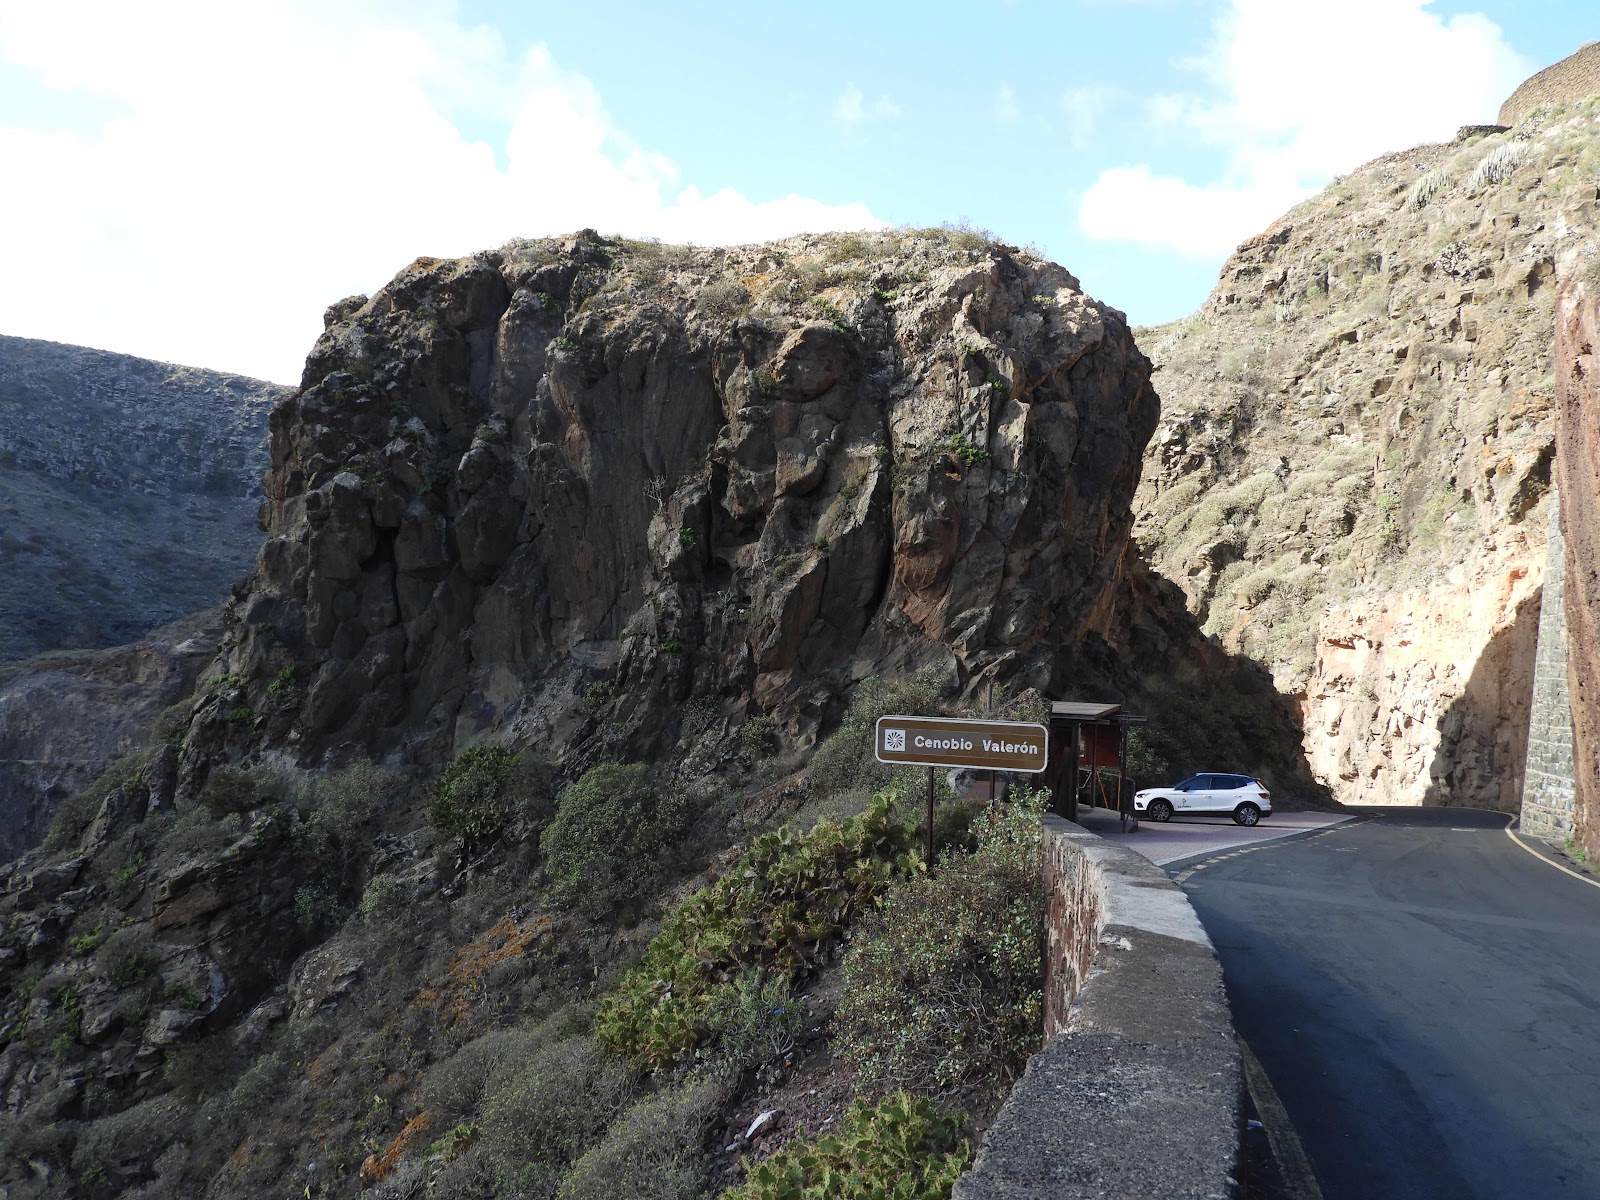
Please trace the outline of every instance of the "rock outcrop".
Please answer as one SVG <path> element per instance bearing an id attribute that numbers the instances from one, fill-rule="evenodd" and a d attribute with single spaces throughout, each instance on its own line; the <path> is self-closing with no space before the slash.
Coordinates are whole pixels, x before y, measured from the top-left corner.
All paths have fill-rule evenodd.
<path id="1" fill-rule="evenodd" d="M 1355 803 L 1432 803 L 1515 808 L 1525 743 L 1554 440 L 1552 346 L 1556 261 L 1595 235 L 1597 189 L 1576 165 L 1600 146 L 1600 126 L 1587 104 L 1500 132 L 1383 156 L 1291 211 L 1229 259 L 1215 292 L 1194 318 L 1139 335 L 1156 363 L 1164 407 L 1139 496 L 1137 535 L 1156 569 L 1181 583 L 1194 613 L 1227 648 L 1269 664 L 1281 690 L 1301 698 L 1309 758 L 1339 800 Z"/>
<path id="2" fill-rule="evenodd" d="M 56 649 L 100 647 L 130 642 L 167 623 L 223 602 L 233 581 L 246 572 L 261 541 L 255 520 L 266 457 L 266 420 L 271 404 L 289 390 L 253 379 L 42 341 L 0 336 L 0 663 Z"/>
<path id="3" fill-rule="evenodd" d="M 1572 712 L 1574 780 L 1574 835 L 1590 857 L 1600 861 L 1600 384 L 1600 356 L 1600 313 L 1597 309 L 1598 278 L 1591 267 L 1586 277 L 1576 277 L 1563 289 L 1556 326 L 1556 408 L 1557 468 L 1566 556 L 1565 594 L 1568 664 L 1568 694 Z"/>
<path id="4" fill-rule="evenodd" d="M 200 708 L 189 759 L 265 741 L 311 756 L 344 743 L 431 760 L 491 733 L 580 756 L 655 757 L 693 709 L 722 733 L 758 712 L 774 717 L 794 746 L 808 745 L 847 687 L 873 673 L 940 665 L 966 690 L 988 679 L 1049 689 L 1063 685 L 1064 654 L 1107 610 L 1125 547 L 1141 447 L 1157 417 L 1147 366 L 1120 314 L 1085 297 L 1069 273 L 1016 250 L 929 234 L 799 238 L 769 246 L 693 251 L 579 235 L 451 261 L 418 260 L 378 294 L 333 305 L 298 392 L 273 410 L 265 542 L 253 586 L 235 605 L 221 672 L 241 683 Z M 291 679 L 290 702 L 274 703 L 265 688 Z M 247 730 L 227 716 L 244 706 L 261 715 Z"/>

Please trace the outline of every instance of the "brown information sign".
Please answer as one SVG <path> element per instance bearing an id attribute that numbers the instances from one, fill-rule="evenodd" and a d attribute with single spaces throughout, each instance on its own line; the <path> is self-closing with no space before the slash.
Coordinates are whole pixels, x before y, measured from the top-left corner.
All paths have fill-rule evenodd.
<path id="1" fill-rule="evenodd" d="M 1046 769 L 1049 734 L 1042 724 L 907 716 L 883 716 L 876 724 L 876 758 L 889 764 L 988 769 L 1036 774 Z"/>

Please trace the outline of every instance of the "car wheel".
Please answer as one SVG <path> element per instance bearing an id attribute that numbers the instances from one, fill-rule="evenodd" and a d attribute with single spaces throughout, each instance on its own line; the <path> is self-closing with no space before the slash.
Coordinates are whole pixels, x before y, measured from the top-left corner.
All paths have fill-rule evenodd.
<path id="1" fill-rule="evenodd" d="M 1233 818 L 1238 825 L 1247 827 L 1257 825 L 1260 819 L 1260 808 L 1253 803 L 1245 802 L 1238 805 L 1233 812 Z"/>
<path id="2" fill-rule="evenodd" d="M 1155 799 L 1148 804 L 1147 813 L 1150 819 L 1159 822 L 1167 822 L 1173 814 L 1172 804 L 1164 799 Z"/>

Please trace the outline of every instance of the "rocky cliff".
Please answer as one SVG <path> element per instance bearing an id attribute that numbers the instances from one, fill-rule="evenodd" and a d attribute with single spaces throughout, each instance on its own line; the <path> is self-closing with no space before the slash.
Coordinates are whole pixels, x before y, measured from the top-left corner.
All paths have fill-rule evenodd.
<path id="1" fill-rule="evenodd" d="M 694 252 L 582 235 L 449 262 L 417 261 L 380 294 L 334 305 L 297 393 L 273 411 L 265 543 L 252 590 L 233 610 L 224 672 L 241 682 L 198 718 L 213 742 L 290 741 L 304 754 L 345 743 L 432 759 L 491 732 L 583 753 L 654 757 L 692 711 L 722 733 L 759 712 L 776 719 L 794 745 L 808 745 L 845 687 L 877 673 L 942 665 L 966 691 L 990 679 L 1048 689 L 1064 684 L 1062 657 L 1107 607 L 1124 548 L 1141 447 L 1159 407 L 1143 360 L 1119 314 L 1085 298 L 1068 272 L 1020 253 L 934 237 L 804 238 L 764 247 Z M 263 689 L 285 673 L 295 681 L 293 706 L 269 704 Z M 259 714 L 247 729 L 225 718 L 243 704 Z"/>
<path id="2" fill-rule="evenodd" d="M 1574 835 L 1591 859 L 1600 860 L 1600 388 L 1596 388 L 1600 362 L 1594 351 L 1600 343 L 1600 315 L 1595 298 L 1600 292 L 1591 259 L 1588 264 L 1573 263 L 1584 273 L 1573 278 L 1563 290 L 1558 309 L 1556 355 L 1557 472 L 1560 486 L 1561 522 L 1566 544 L 1565 600 L 1567 625 L 1568 691 L 1572 713 L 1574 780 Z"/>
<path id="3" fill-rule="evenodd" d="M 48 342 L 0 336 L 0 663 L 55 649 L 108 646 L 133 641 L 158 626 L 222 602 L 232 581 L 247 572 L 260 538 L 254 523 L 266 457 L 266 417 L 271 404 L 288 390 L 257 380 Z"/>
<path id="4" fill-rule="evenodd" d="M 1514 129 L 1383 156 L 1291 211 L 1229 259 L 1215 292 L 1194 318 L 1140 334 L 1157 367 L 1164 408 L 1139 496 L 1137 535 L 1156 568 L 1182 584 L 1195 615 L 1229 648 L 1269 664 L 1281 689 L 1300 698 L 1312 766 L 1342 800 L 1355 803 L 1437 803 L 1514 808 L 1520 792 L 1554 439 L 1553 312 L 1557 258 L 1594 238 L 1597 193 L 1591 169 L 1600 151 L 1594 101 L 1541 111 Z"/>

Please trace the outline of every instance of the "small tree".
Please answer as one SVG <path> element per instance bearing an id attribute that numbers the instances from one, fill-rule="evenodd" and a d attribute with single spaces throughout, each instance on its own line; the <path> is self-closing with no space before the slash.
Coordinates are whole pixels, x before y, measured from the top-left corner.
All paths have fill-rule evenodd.
<path id="1" fill-rule="evenodd" d="M 466 750 L 450 763 L 435 785 L 429 812 L 430 822 L 446 837 L 459 837 L 471 849 L 501 836 L 507 828 L 529 805 L 533 781 L 523 779 L 524 757 L 506 747 L 484 746 Z"/>
<path id="2" fill-rule="evenodd" d="M 540 840 L 557 902 L 597 918 L 616 911 L 630 909 L 650 893 L 665 873 L 665 861 L 694 817 L 684 797 L 674 790 L 656 787 L 645 764 L 605 764 L 590 769 L 561 795 L 554 818 Z"/>

